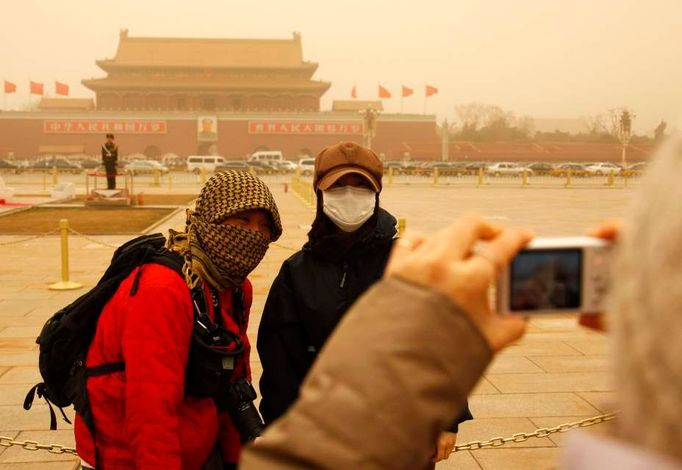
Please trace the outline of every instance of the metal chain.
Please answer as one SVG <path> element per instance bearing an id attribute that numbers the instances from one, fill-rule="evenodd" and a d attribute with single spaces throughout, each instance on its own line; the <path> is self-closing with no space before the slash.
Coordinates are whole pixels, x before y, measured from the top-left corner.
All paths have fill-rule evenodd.
<path id="1" fill-rule="evenodd" d="M 616 417 L 616 413 L 609 413 L 570 423 L 565 423 L 552 428 L 540 428 L 531 433 L 518 433 L 506 438 L 502 437 L 495 437 L 486 441 L 472 441 L 465 444 L 455 446 L 452 452 L 471 450 L 477 450 L 483 448 L 493 448 L 502 446 L 510 442 L 524 442 L 529 439 L 534 437 L 539 438 L 545 438 L 555 433 L 562 433 L 578 427 L 587 427 L 611 420 Z"/>
<path id="2" fill-rule="evenodd" d="M 24 241 L 29 241 L 44 237 L 58 233 L 60 229 L 58 228 L 51 231 L 41 234 L 21 239 L 9 241 L 7 242 L 0 242 L 0 246 L 6 246 L 26 242 Z"/>
<path id="3" fill-rule="evenodd" d="M 562 433 L 578 427 L 587 427 L 611 420 L 616 417 L 616 413 L 610 413 L 582 420 L 577 422 L 567 423 L 551 428 L 541 428 L 531 433 L 518 433 L 506 438 L 500 437 L 495 437 L 486 441 L 472 441 L 468 443 L 455 446 L 452 452 L 499 447 L 511 442 L 524 442 L 529 439 L 534 437 L 539 438 L 545 438 L 555 433 Z M 18 441 L 6 436 L 0 436 L 0 447 L 7 447 L 18 446 L 30 451 L 46 450 L 54 454 L 68 454 L 77 455 L 76 448 L 55 444 L 41 444 L 36 441 L 29 440 L 23 441 Z"/>
<path id="4" fill-rule="evenodd" d="M 104 242 L 101 241 L 88 236 L 75 230 L 70 227 L 68 228 L 69 232 L 70 232 L 77 236 L 97 244 L 112 248 L 118 248 L 119 246 L 120 245 L 115 245 Z"/>
<path id="5" fill-rule="evenodd" d="M 0 436 L 0 447 L 6 447 L 19 446 L 26 450 L 33 451 L 42 450 L 46 450 L 51 453 L 56 454 L 67 454 L 78 455 L 75 448 L 57 444 L 41 444 L 36 441 L 29 440 L 23 441 L 18 441 L 6 436 Z"/>

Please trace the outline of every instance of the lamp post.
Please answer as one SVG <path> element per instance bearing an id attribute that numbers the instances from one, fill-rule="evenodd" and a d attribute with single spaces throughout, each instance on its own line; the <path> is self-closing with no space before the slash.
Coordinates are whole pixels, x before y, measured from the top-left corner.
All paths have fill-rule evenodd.
<path id="1" fill-rule="evenodd" d="M 372 141 L 376 134 L 376 122 L 378 111 L 370 107 L 359 111 L 363 118 L 363 132 L 364 146 L 370 149 L 372 148 Z"/>
<path id="2" fill-rule="evenodd" d="M 631 138 L 632 132 L 631 127 L 635 114 L 625 108 L 612 114 L 614 120 L 616 136 L 622 145 L 621 161 L 621 165 L 624 169 L 626 165 L 626 149 Z"/>

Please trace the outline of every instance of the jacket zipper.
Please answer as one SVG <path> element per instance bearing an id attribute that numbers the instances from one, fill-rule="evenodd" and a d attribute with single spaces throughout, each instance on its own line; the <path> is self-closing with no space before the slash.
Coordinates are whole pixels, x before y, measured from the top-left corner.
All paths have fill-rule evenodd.
<path id="1" fill-rule="evenodd" d="M 342 288 L 346 287 L 345 286 L 347 274 L 348 264 L 346 263 L 344 263 L 343 268 L 343 273 L 339 287 Z"/>

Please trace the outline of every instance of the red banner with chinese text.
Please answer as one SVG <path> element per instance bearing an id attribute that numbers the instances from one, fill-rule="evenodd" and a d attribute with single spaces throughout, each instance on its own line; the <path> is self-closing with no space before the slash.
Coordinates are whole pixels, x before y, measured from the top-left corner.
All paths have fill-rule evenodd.
<path id="1" fill-rule="evenodd" d="M 63 119 L 65 120 L 47 120 L 43 121 L 43 129 L 44 133 L 86 134 L 91 133 L 146 134 L 163 134 L 167 133 L 167 122 L 163 120 L 75 120 Z"/>
<path id="2" fill-rule="evenodd" d="M 248 121 L 248 134 L 336 134 L 362 134 L 362 123 L 349 121 L 292 121 L 280 120 L 276 121 L 266 120 L 261 121 Z"/>

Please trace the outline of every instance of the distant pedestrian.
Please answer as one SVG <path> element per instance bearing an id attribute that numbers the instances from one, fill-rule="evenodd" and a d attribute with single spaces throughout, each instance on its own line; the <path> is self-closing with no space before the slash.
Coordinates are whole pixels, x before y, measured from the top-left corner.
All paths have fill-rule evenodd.
<path id="1" fill-rule="evenodd" d="M 114 140 L 114 135 L 109 132 L 106 136 L 106 141 L 102 146 L 102 162 L 105 168 L 107 180 L 107 189 L 115 189 L 116 183 L 116 170 L 118 155 L 118 147 Z"/>

